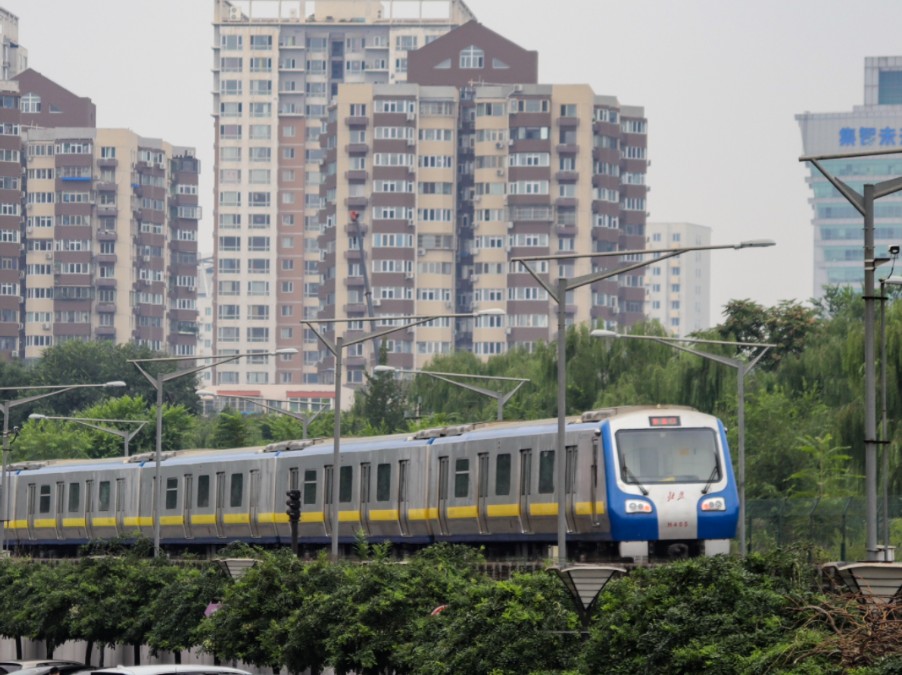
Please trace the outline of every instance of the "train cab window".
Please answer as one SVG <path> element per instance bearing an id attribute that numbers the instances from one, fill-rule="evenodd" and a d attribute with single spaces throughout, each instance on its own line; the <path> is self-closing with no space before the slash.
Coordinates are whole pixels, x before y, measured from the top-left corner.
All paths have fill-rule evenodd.
<path id="1" fill-rule="evenodd" d="M 504 496 L 509 495 L 510 491 L 511 469 L 511 457 L 510 453 L 502 453 L 496 456 L 495 493 L 496 496 Z"/>
<path id="2" fill-rule="evenodd" d="M 205 508 L 209 507 L 210 499 L 210 475 L 199 475 L 197 479 L 197 502 L 196 504 L 198 508 Z"/>
<path id="3" fill-rule="evenodd" d="M 303 503 L 306 505 L 311 505 L 316 504 L 317 498 L 317 474 L 316 470 L 305 470 L 304 475 L 304 482 Z"/>
<path id="4" fill-rule="evenodd" d="M 177 508 L 178 498 L 178 478 L 167 478 L 166 484 L 165 505 L 165 510 L 172 510 Z"/>
<path id="5" fill-rule="evenodd" d="M 455 498 L 466 498 L 469 494 L 469 459 L 457 459 L 455 463 L 454 492 Z"/>
<path id="6" fill-rule="evenodd" d="M 230 507 L 241 507 L 243 500 L 243 474 L 239 473 L 232 473 L 230 480 Z"/>
<path id="7" fill-rule="evenodd" d="M 377 474 L 376 478 L 377 482 L 376 497 L 376 501 L 381 502 L 389 501 L 391 493 L 391 465 L 387 463 L 377 464 Z"/>
<path id="8" fill-rule="evenodd" d="M 98 502 L 99 506 L 98 511 L 102 512 L 106 512 L 110 511 L 111 497 L 111 481 L 100 481 L 98 488 Z"/>
<path id="9" fill-rule="evenodd" d="M 80 508 L 80 483 L 70 483 L 68 490 L 68 506 L 67 511 L 70 513 L 77 513 Z"/>
<path id="10" fill-rule="evenodd" d="M 39 513 L 49 513 L 51 504 L 51 486 L 47 485 L 40 485 L 39 502 Z"/>
<path id="11" fill-rule="evenodd" d="M 541 494 L 549 494 L 554 492 L 554 474 L 555 450 L 546 450 L 540 452 L 539 463 L 539 479 L 538 492 Z"/>
<path id="12" fill-rule="evenodd" d="M 344 503 L 350 502 L 352 497 L 352 480 L 353 476 L 352 467 L 348 466 L 342 466 L 340 469 L 339 484 L 339 502 Z"/>

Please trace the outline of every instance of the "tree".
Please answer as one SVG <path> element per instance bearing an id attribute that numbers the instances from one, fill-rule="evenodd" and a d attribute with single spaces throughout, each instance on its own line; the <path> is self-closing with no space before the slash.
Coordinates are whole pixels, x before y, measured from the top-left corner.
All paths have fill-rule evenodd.
<path id="1" fill-rule="evenodd" d="M 406 399 L 404 387 L 392 372 L 378 372 L 372 375 L 366 374 L 367 384 L 366 388 L 358 391 L 352 413 L 361 416 L 376 434 L 387 434 L 408 428 L 405 416 Z M 380 348 L 379 363 L 384 366 L 387 362 L 387 343 L 383 341 Z"/>
<path id="2" fill-rule="evenodd" d="M 212 441 L 215 448 L 232 448 L 249 447 L 259 440 L 257 430 L 246 416 L 236 410 L 224 409 L 217 418 Z"/>

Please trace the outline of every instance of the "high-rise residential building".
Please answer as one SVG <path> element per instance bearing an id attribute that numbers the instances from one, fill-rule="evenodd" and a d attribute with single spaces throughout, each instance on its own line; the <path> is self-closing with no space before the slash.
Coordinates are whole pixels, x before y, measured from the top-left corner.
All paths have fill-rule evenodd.
<path id="1" fill-rule="evenodd" d="M 0 355 L 15 358 L 37 359 L 45 348 L 69 340 L 109 339 L 118 343 L 135 342 L 176 355 L 193 355 L 196 349 L 197 329 L 196 291 L 199 164 L 191 148 L 179 147 L 123 129 L 95 129 L 95 109 L 90 99 L 78 97 L 34 71 L 27 70 L 3 86 L 0 108 Z"/>
<path id="2" fill-rule="evenodd" d="M 710 284 L 711 280 L 710 251 L 695 251 L 648 266 L 645 273 L 646 301 L 645 305 L 647 318 L 657 320 L 673 336 L 684 336 L 710 327 Z M 691 223 L 660 223 L 648 222 L 646 226 L 646 248 L 653 249 L 706 246 L 711 244 L 711 228 Z"/>
<path id="3" fill-rule="evenodd" d="M 244 359 L 216 369 L 213 386 L 233 390 L 278 386 L 281 399 L 317 393 L 320 346 L 313 334 L 302 329 L 301 319 L 317 317 L 320 306 L 320 185 L 320 165 L 326 151 L 320 145 L 320 135 L 341 84 L 389 85 L 407 80 L 408 55 L 474 17 L 461 0 L 256 0 L 252 2 L 216 0 L 214 18 L 214 115 L 216 156 L 214 221 L 215 305 L 213 318 L 215 353 L 266 352 L 291 346 L 301 351 L 275 359 Z"/>
<path id="4" fill-rule="evenodd" d="M 866 58 L 864 70 L 864 104 L 844 112 L 818 113 L 806 112 L 796 116 L 802 133 L 803 155 L 826 155 L 899 149 L 899 153 L 863 158 L 844 158 L 823 161 L 823 167 L 861 194 L 864 182 L 873 183 L 902 176 L 902 56 Z M 864 279 L 862 215 L 811 165 L 808 181 L 811 191 L 814 256 L 813 293 L 816 298 L 822 296 L 826 286 L 847 285 L 860 288 Z M 902 193 L 895 193 L 879 199 L 875 205 L 875 255 L 886 255 L 888 246 L 902 244 Z"/>
<path id="5" fill-rule="evenodd" d="M 644 110 L 595 93 L 586 85 L 537 84 L 537 56 L 473 21 L 410 54 L 407 84 L 348 84 L 341 87 L 330 111 L 324 141 L 320 250 L 323 277 L 319 292 L 323 318 L 464 313 L 500 308 L 505 314 L 455 320 L 448 318 L 385 337 L 391 366 L 420 367 L 436 355 L 463 348 L 484 358 L 555 337 L 549 293 L 513 258 L 645 249 L 647 140 Z M 566 299 L 567 322 L 617 327 L 643 319 L 643 271 L 637 270 L 571 291 Z M 579 276 L 624 264 L 613 257 L 531 263 L 536 271 L 554 278 Z M 345 358 L 347 383 L 360 383 L 373 363 L 372 347 L 362 345 Z M 331 356 L 323 350 L 317 358 L 324 382 L 333 377 Z M 363 335 L 365 323 L 350 323 L 348 336 Z"/>
<path id="6" fill-rule="evenodd" d="M 0 62 L 0 81 L 8 81 L 28 68 L 28 54 L 26 49 L 19 44 L 18 29 L 18 17 L 5 9 L 0 8 L 0 47 L 2 47 L 2 62 Z"/>

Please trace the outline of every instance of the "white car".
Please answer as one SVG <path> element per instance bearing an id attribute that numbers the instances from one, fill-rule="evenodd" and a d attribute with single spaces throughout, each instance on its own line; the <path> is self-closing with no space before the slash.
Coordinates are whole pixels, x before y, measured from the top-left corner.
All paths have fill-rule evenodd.
<path id="1" fill-rule="evenodd" d="M 94 670 L 92 675 L 216 675 L 251 675 L 248 671 L 227 667 L 208 665 L 194 665 L 174 664 L 166 665 L 159 664 L 155 665 L 123 666 Z"/>

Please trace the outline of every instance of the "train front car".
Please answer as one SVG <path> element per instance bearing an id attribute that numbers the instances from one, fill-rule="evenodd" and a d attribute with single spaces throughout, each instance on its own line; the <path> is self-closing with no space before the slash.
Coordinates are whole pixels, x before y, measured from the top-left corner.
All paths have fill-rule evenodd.
<path id="1" fill-rule="evenodd" d="M 678 407 L 658 408 L 648 407 L 618 414 L 601 423 L 601 433 L 604 451 L 605 475 L 612 539 L 618 543 L 620 556 L 641 560 L 652 558 L 729 553 L 731 539 L 735 537 L 739 510 L 738 497 L 724 427 L 718 418 L 691 409 Z"/>

